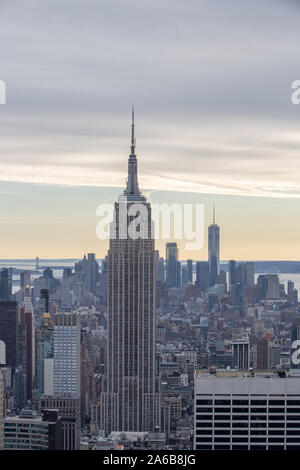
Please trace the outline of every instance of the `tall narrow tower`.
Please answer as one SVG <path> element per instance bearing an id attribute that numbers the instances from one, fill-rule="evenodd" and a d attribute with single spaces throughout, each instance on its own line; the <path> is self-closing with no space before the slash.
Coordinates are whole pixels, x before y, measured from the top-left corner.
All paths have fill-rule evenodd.
<path id="1" fill-rule="evenodd" d="M 160 382 L 156 370 L 155 352 L 156 322 L 156 261 L 154 243 L 151 233 L 151 206 L 142 195 L 139 189 L 137 175 L 137 159 L 135 153 L 134 110 L 132 116 L 131 151 L 128 161 L 128 177 L 126 189 L 115 204 L 114 221 L 111 227 L 108 257 L 108 299 L 107 312 L 108 326 L 107 371 L 105 387 L 101 397 L 101 428 L 107 433 L 114 431 L 153 431 L 156 426 L 160 426 Z M 133 236 L 129 228 L 133 225 L 139 227 L 135 233 L 141 236 Z M 140 212 L 147 213 L 145 217 L 138 222 Z"/>
<path id="2" fill-rule="evenodd" d="M 218 275 L 219 275 L 219 270 L 220 248 L 220 230 L 219 226 L 215 222 L 215 204 L 213 207 L 213 223 L 209 226 L 208 231 L 208 251 L 209 273 L 209 286 L 214 286 Z"/>

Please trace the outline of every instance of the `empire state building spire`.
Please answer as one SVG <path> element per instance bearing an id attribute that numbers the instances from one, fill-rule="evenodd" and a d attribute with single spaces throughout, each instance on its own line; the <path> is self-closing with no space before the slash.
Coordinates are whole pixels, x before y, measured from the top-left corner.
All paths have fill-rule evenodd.
<path id="1" fill-rule="evenodd" d="M 155 248 L 155 240 L 152 234 L 152 226 L 151 205 L 139 191 L 137 176 L 137 161 L 135 153 L 134 110 L 132 112 L 131 152 L 128 161 L 128 176 L 127 187 L 115 203 L 114 218 L 114 226 L 110 236 L 107 263 L 107 335 L 106 372 L 103 378 L 103 386 L 100 398 L 100 427 L 107 435 L 113 431 L 124 432 L 151 432 L 160 427 L 161 413 L 160 377 L 156 365 L 156 268 L 157 258 Z"/>
<path id="2" fill-rule="evenodd" d="M 135 155 L 135 133 L 134 116 L 134 107 L 132 107 L 132 117 L 131 134 L 131 155 Z"/>
<path id="3" fill-rule="evenodd" d="M 128 173 L 127 186 L 124 191 L 124 195 L 129 199 L 139 199 L 142 197 L 139 189 L 137 175 L 137 159 L 135 153 L 135 143 L 136 145 L 135 136 L 134 111 L 134 108 L 132 108 L 132 114 L 131 137 L 131 152 L 129 156 L 128 163 Z"/>

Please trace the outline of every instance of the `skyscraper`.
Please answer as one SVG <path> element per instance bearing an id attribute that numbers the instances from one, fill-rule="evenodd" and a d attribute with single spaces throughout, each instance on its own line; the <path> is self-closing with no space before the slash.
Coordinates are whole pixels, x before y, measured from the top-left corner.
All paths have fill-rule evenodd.
<path id="1" fill-rule="evenodd" d="M 40 398 L 45 392 L 45 382 L 44 378 L 45 372 L 45 363 L 46 359 L 53 358 L 53 326 L 52 322 L 50 318 L 50 314 L 45 313 L 42 319 L 41 323 L 39 340 L 38 349 L 38 392 Z"/>
<path id="2" fill-rule="evenodd" d="M 29 400 L 32 398 L 32 388 L 34 379 L 35 371 L 35 333 L 33 313 L 33 309 L 31 299 L 30 287 L 28 284 L 25 289 L 24 306 L 22 307 L 21 314 L 22 322 L 24 327 L 25 335 L 25 354 L 23 359 L 24 369 L 26 373 L 26 399 Z"/>
<path id="3" fill-rule="evenodd" d="M 219 226 L 215 222 L 215 206 L 213 209 L 213 222 L 208 228 L 208 251 L 209 273 L 209 286 L 215 286 L 216 279 L 219 274 L 220 247 L 220 230 Z"/>
<path id="4" fill-rule="evenodd" d="M 14 301 L 0 301 L 0 338 L 5 344 L 6 365 L 11 368 L 14 373 L 17 364 L 17 333 L 18 311 L 18 303 Z"/>
<path id="5" fill-rule="evenodd" d="M 155 348 L 156 324 L 156 259 L 154 241 L 151 235 L 151 207 L 139 190 L 137 175 L 137 159 L 135 154 L 134 113 L 132 113 L 131 151 L 128 162 L 128 177 L 126 189 L 115 204 L 114 223 L 111 227 L 108 257 L 108 302 L 107 306 L 108 328 L 107 372 L 105 388 L 101 396 L 101 428 L 107 433 L 114 431 L 153 431 L 160 423 L 160 401 L 159 378 L 156 373 Z M 134 215 L 135 209 L 145 215 L 138 224 L 140 236 L 136 237 L 131 235 L 131 226 L 138 221 Z"/>
<path id="6" fill-rule="evenodd" d="M 11 300 L 12 292 L 12 268 L 4 268 L 0 270 L 0 301 L 7 301 Z"/>
<path id="7" fill-rule="evenodd" d="M 193 260 L 189 259 L 187 261 L 187 280 L 189 284 L 192 284 L 193 282 Z"/>
<path id="8" fill-rule="evenodd" d="M 59 397 L 63 397 L 78 398 L 80 395 L 80 316 L 76 313 L 57 313 L 54 317 L 54 396 Z"/>
<path id="9" fill-rule="evenodd" d="M 200 288 L 204 293 L 206 290 L 209 286 L 209 263 L 205 261 L 200 261 L 196 262 L 196 287 Z"/>
<path id="10" fill-rule="evenodd" d="M 178 248 L 176 243 L 172 242 L 166 244 L 166 279 L 168 287 L 180 287 L 181 281 L 181 264 L 178 260 Z"/>
<path id="11" fill-rule="evenodd" d="M 45 313 L 49 313 L 49 289 L 41 289 L 40 294 L 40 300 L 39 305 L 40 313 L 44 314 Z"/>
<path id="12" fill-rule="evenodd" d="M 236 284 L 237 280 L 236 265 L 236 261 L 234 260 L 229 260 L 228 264 L 229 278 L 229 286 Z"/>

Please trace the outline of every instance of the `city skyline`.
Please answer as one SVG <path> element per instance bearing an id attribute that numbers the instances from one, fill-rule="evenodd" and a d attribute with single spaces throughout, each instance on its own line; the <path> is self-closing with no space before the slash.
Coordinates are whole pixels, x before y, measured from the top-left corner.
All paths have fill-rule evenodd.
<path id="1" fill-rule="evenodd" d="M 247 16 L 238 0 L 229 0 L 225 12 L 219 0 L 209 3 L 194 1 L 184 6 L 182 2 L 165 0 L 158 6 L 146 0 L 142 9 L 136 0 L 99 5 L 93 0 L 71 3 L 75 7 L 64 16 L 65 7 L 55 0 L 49 5 L 31 5 L 20 19 L 17 2 L 1 3 L 1 41 L 6 45 L 2 59 L 3 80 L 7 87 L 7 105 L 0 105 L 0 130 L 1 144 L 0 183 L 2 258 L 33 258 L 80 257 L 85 250 L 103 257 L 108 247 L 95 237 L 96 209 L 99 203 L 115 199 L 123 186 L 126 163 L 128 113 L 133 102 L 138 112 L 138 155 L 140 159 L 140 187 L 152 203 L 180 201 L 205 203 L 207 226 L 210 222 L 210 211 L 215 201 L 223 238 L 221 259 L 297 259 L 297 234 L 300 230 L 298 137 L 299 107 L 291 102 L 291 83 L 297 79 L 298 7 L 297 2 L 255 1 L 247 6 Z M 185 258 L 206 259 L 206 244 L 201 253 L 184 254 L 179 245 L 180 257 Z M 158 243 L 159 251 L 164 251 L 163 245 Z M 75 41 L 73 31 L 78 35 Z"/>
<path id="2" fill-rule="evenodd" d="M 87 462 L 90 456 L 101 465 L 123 465 L 136 468 L 143 464 L 187 467 L 201 463 L 204 451 L 249 451 L 300 450 L 300 177 L 299 150 L 300 78 L 298 60 L 300 0 L 209 0 L 159 0 L 84 0 L 1 0 L 0 5 L 0 241 L 0 448 L 15 458 L 21 450 L 36 450 L 44 461 L 41 451 L 76 451 Z"/>

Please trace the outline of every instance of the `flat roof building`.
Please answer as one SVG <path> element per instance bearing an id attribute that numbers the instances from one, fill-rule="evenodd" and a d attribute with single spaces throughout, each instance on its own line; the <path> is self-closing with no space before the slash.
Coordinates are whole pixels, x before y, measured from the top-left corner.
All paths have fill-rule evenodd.
<path id="1" fill-rule="evenodd" d="M 194 414 L 194 449 L 221 450 L 273 450 L 300 449 L 300 377 L 293 377 L 271 372 L 259 373 L 236 371 L 218 371 L 214 374 L 210 374 L 206 371 L 196 371 L 195 376 Z"/>
<path id="2" fill-rule="evenodd" d="M 34 411 L 25 409 L 21 411 L 20 415 L 5 418 L 3 428 L 3 448 L 11 450 L 62 450 L 63 448 L 61 421 L 57 410 L 44 410 L 43 415 L 37 415 Z"/>

